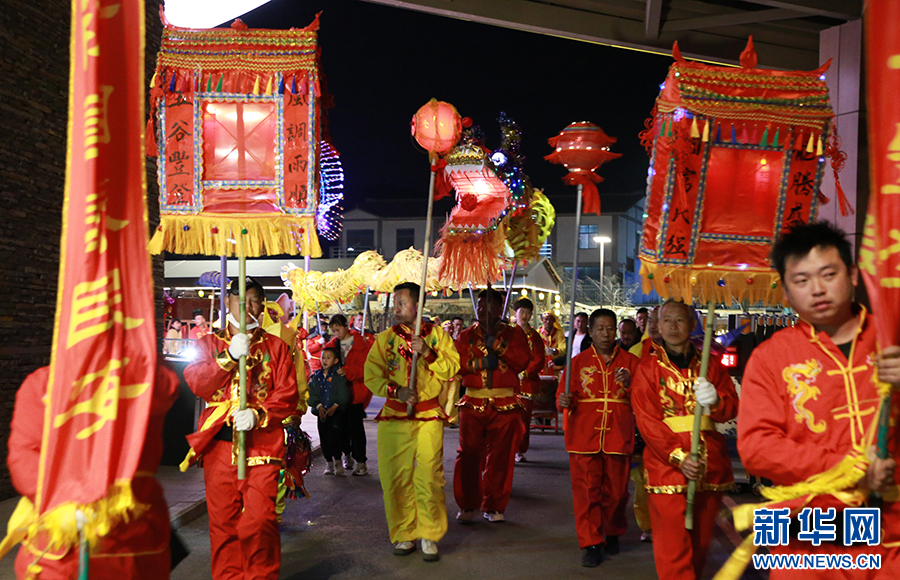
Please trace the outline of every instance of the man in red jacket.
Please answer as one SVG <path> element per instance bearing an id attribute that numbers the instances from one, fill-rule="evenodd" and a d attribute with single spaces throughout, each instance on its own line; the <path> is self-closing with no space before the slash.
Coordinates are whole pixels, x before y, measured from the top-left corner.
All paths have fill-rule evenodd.
<path id="1" fill-rule="evenodd" d="M 558 407 L 567 414 L 565 437 L 566 450 L 569 454 L 576 530 L 580 547 L 586 550 L 582 560 L 582 566 L 595 567 L 601 563 L 604 544 L 608 554 L 618 554 L 618 539 L 627 529 L 626 510 L 629 495 L 627 490 L 631 457 L 634 447 L 634 418 L 630 401 L 630 385 L 640 360 L 618 346 L 616 340 L 616 314 L 609 309 L 597 309 L 590 315 L 589 332 L 593 346 L 573 358 L 570 392 L 565 393 L 565 372 L 557 392 Z"/>
<path id="2" fill-rule="evenodd" d="M 718 360 L 710 359 L 706 379 L 699 378 L 700 356 L 689 340 L 695 324 L 694 310 L 690 305 L 670 299 L 660 309 L 659 324 L 663 344 L 653 344 L 649 353 L 643 357 L 632 383 L 632 402 L 638 427 L 646 443 L 643 456 L 653 535 L 654 556 L 659 580 L 693 580 L 701 577 L 723 492 L 734 486 L 731 462 L 724 437 L 716 429 L 715 423 L 733 419 L 737 413 L 738 400 L 732 381 Z M 700 458 L 697 462 L 690 459 L 694 409 L 697 404 L 703 405 Z M 689 479 L 697 482 L 692 530 L 685 530 L 686 491 Z"/>
<path id="3" fill-rule="evenodd" d="M 862 506 L 871 491 L 881 492 L 884 501 L 881 513 L 882 547 L 863 544 L 844 545 L 842 535 L 818 545 L 791 536 L 786 545 L 768 546 L 775 554 L 871 554 L 885 548 L 880 577 L 895 578 L 900 564 L 900 507 L 897 491 L 898 430 L 889 439 L 889 458 L 871 460 L 867 465 L 859 459 L 874 458 L 874 428 L 881 399 L 874 376 L 896 388 L 900 385 L 900 346 L 887 345 L 879 355 L 872 315 L 852 300 L 859 270 L 853 262 L 851 247 L 844 234 L 825 222 L 796 227 L 781 237 L 772 250 L 772 261 L 783 281 L 785 297 L 801 319 L 795 326 L 779 331 L 755 350 L 747 365 L 742 386 L 742 400 L 738 423 L 738 449 L 746 469 L 781 486 L 791 486 L 838 467 L 848 457 L 852 463 L 849 469 L 865 474 L 857 485 L 837 493 L 804 498 L 802 507 L 835 509 L 834 525 L 842 524 L 844 509 Z M 823 577 L 820 570 L 770 570 L 772 579 Z M 828 571 L 830 577 L 868 578 L 877 576 L 878 570 Z M 898 395 L 894 394 L 893 423 L 899 415 Z"/>
<path id="4" fill-rule="evenodd" d="M 163 580 L 170 577 L 170 527 L 168 510 L 162 487 L 153 475 L 158 468 L 163 450 L 162 432 L 165 414 L 178 395 L 179 382 L 176 374 L 161 364 L 157 368 L 153 388 L 150 416 L 144 445 L 132 490 L 138 503 L 149 507 L 146 511 L 131 520 L 115 525 L 91 551 L 89 566 L 91 579 L 120 580 L 127 578 L 142 580 Z M 7 462 L 13 485 L 18 492 L 33 503 L 36 495 L 49 374 L 49 367 L 42 367 L 28 376 L 17 393 L 9 437 Z M 44 580 L 67 580 L 78 576 L 78 550 L 74 547 L 63 552 L 46 549 L 46 538 L 39 536 L 24 539 L 15 561 L 16 577 L 22 579 L 30 577 L 28 567 L 33 564 L 41 567 L 40 578 Z"/>
<path id="5" fill-rule="evenodd" d="M 352 392 L 352 400 L 345 413 L 347 439 L 342 446 L 343 456 L 343 468 L 353 470 L 351 475 L 360 476 L 367 475 L 366 436 L 364 424 L 365 410 L 374 395 L 364 384 L 364 367 L 371 343 L 356 330 L 348 327 L 346 316 L 337 314 L 331 317 L 329 324 L 333 337 L 325 347 L 340 348 L 342 365 L 337 372 L 345 377 L 350 384 Z M 356 464 L 354 469 L 354 459 Z"/>
<path id="6" fill-rule="evenodd" d="M 187 437 L 192 449 L 181 466 L 183 471 L 198 457 L 202 457 L 209 520 L 213 580 L 244 578 L 278 580 L 280 568 L 280 536 L 277 528 L 275 507 L 279 474 L 284 458 L 284 437 L 282 421 L 296 410 L 299 398 L 294 367 L 289 348 L 281 339 L 264 331 L 257 322 L 265 303 L 264 291 L 260 283 L 248 277 L 246 284 L 246 334 L 240 333 L 238 283 L 233 281 L 228 297 L 227 328 L 202 337 L 196 344 L 197 358 L 185 369 L 184 377 L 191 390 L 209 404 L 200 415 L 198 431 Z M 246 431 L 247 470 L 245 479 L 238 481 L 235 457 L 234 431 Z M 240 411 L 238 395 L 239 374 L 238 363 L 241 356 L 247 356 L 247 408 Z"/>
<path id="7" fill-rule="evenodd" d="M 514 456 L 522 436 L 521 404 L 516 394 L 519 384 L 518 374 L 527 368 L 532 355 L 526 337 L 522 330 L 501 321 L 504 296 L 489 287 L 480 293 L 477 303 L 477 323 L 462 331 L 455 344 L 460 357 L 460 372 L 466 393 L 460 402 L 459 440 L 454 477 L 454 497 L 460 509 L 456 519 L 461 523 L 472 523 L 476 509 L 480 507 L 486 520 L 493 522 L 503 522 L 512 487 Z"/>
<path id="8" fill-rule="evenodd" d="M 545 358 L 545 349 L 543 339 L 538 331 L 531 327 L 530 322 L 533 316 L 534 306 L 532 301 L 527 298 L 521 298 L 515 302 L 513 306 L 516 324 L 525 334 L 532 354 L 528 366 L 520 375 L 520 384 L 518 392 L 523 407 L 522 412 L 524 427 L 523 435 L 515 456 L 515 462 L 526 462 L 525 455 L 530 445 L 530 432 L 533 407 L 533 397 L 540 395 L 540 372 L 544 368 Z"/>

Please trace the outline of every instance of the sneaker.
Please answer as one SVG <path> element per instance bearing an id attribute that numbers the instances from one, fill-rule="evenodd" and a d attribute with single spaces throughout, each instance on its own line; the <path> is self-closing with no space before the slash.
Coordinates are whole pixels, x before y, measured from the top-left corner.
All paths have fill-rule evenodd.
<path id="1" fill-rule="evenodd" d="M 393 547 L 393 555 L 403 556 L 411 554 L 415 551 L 415 543 L 411 541 L 403 541 L 396 543 Z"/>
<path id="2" fill-rule="evenodd" d="M 520 453 L 516 453 L 515 456 L 515 461 L 516 463 L 520 463 L 527 462 L 525 455 Z"/>
<path id="3" fill-rule="evenodd" d="M 361 476 L 368 475 L 368 472 L 367 468 L 366 463 L 362 462 L 358 462 L 356 466 L 352 473 L 353 476 Z"/>
<path id="4" fill-rule="evenodd" d="M 347 470 L 349 470 L 353 469 L 355 464 L 353 458 L 349 455 L 344 455 L 343 458 L 343 468 Z"/>
<path id="5" fill-rule="evenodd" d="M 325 470 L 323 471 L 323 475 L 333 475 L 335 474 L 335 470 L 334 463 L 332 462 L 328 462 L 327 461 Z"/>
<path id="6" fill-rule="evenodd" d="M 421 548 L 423 555 L 423 561 L 429 562 L 438 561 L 439 557 L 437 543 L 436 541 L 425 539 L 421 539 Z"/>
<path id="7" fill-rule="evenodd" d="M 340 476 L 344 475 L 344 468 L 341 463 L 335 462 L 334 469 L 334 473 L 335 475 Z"/>
<path id="8" fill-rule="evenodd" d="M 600 545 L 593 545 L 587 547 L 586 551 L 582 558 L 581 564 L 585 567 L 597 567 L 603 561 L 603 553 Z"/>
<path id="9" fill-rule="evenodd" d="M 496 512 L 484 512 L 483 516 L 488 522 L 495 523 L 500 523 L 505 522 L 505 518 L 503 513 L 494 511 Z"/>
<path id="10" fill-rule="evenodd" d="M 650 531 L 644 531 L 641 533 L 640 540 L 642 542 L 652 542 L 652 532 Z"/>
<path id="11" fill-rule="evenodd" d="M 606 542 L 604 546 L 604 552 L 608 555 L 617 555 L 619 552 L 619 536 L 606 536 Z"/>
<path id="12" fill-rule="evenodd" d="M 475 510 L 460 510 L 456 517 L 457 522 L 464 524 L 470 524 L 474 522 L 474 518 Z"/>

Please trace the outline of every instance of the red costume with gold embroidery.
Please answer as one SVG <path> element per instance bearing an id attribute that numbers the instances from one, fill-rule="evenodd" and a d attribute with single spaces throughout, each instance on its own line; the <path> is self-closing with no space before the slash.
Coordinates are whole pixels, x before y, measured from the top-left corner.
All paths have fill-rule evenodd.
<path id="1" fill-rule="evenodd" d="M 569 455 L 576 529 L 581 548 L 605 543 L 605 536 L 619 536 L 625 533 L 627 526 L 625 515 L 629 495 L 627 489 L 631 454 L 634 448 L 634 417 L 630 402 L 630 387 L 616 381 L 615 372 L 624 367 L 633 378 L 639 363 L 639 359 L 616 346 L 608 364 L 592 347 L 573 358 L 570 392 L 573 398 L 572 406 L 564 411 L 566 415 L 565 445 Z M 557 399 L 565 390 L 565 372 L 557 392 Z"/>
<path id="2" fill-rule="evenodd" d="M 642 359 L 632 383 L 632 403 L 638 427 L 646 443 L 643 456 L 653 531 L 654 556 L 659 579 L 693 579 L 701 576 L 721 499 L 722 492 L 734 486 L 731 463 L 725 439 L 716 429 L 715 423 L 733 419 L 737 413 L 738 401 L 732 381 L 718 360 L 711 358 L 706 379 L 716 388 L 719 399 L 702 421 L 700 458 L 707 465 L 698 481 L 694 507 L 694 529 L 689 531 L 684 528 L 685 498 L 687 479 L 679 466 L 690 453 L 695 401 L 693 386 L 699 375 L 700 355 L 692 349 L 691 359 L 681 362 L 683 369 L 674 363 L 663 346 L 654 344 L 651 349 Z"/>
<path id="3" fill-rule="evenodd" d="M 532 356 L 525 333 L 517 327 L 500 322 L 492 347 L 499 359 L 499 367 L 488 371 L 485 366 L 488 350 L 481 325 L 477 323 L 462 331 L 455 344 L 460 357 L 460 372 L 466 392 L 460 402 L 459 442 L 454 475 L 454 497 L 460 509 L 466 511 L 480 508 L 485 512 L 504 512 L 511 493 L 514 456 L 522 435 L 521 403 L 516 395 L 519 385 L 518 374 L 526 369 Z"/>
<path id="4" fill-rule="evenodd" d="M 875 387 L 872 356 L 877 350 L 875 329 L 870 316 L 860 306 L 857 331 L 851 346 L 849 360 L 824 332 L 816 333 L 812 326 L 801 320 L 796 326 L 779 331 L 756 350 L 747 365 L 742 386 L 742 401 L 738 424 L 738 449 L 746 469 L 781 486 L 793 485 L 832 468 L 850 454 L 863 455 L 874 441 L 872 427 L 880 399 Z M 900 515 L 896 483 L 884 496 L 882 515 L 882 544 L 895 558 L 900 542 Z M 771 553 L 821 554 L 838 553 L 874 553 L 873 547 L 859 544 L 844 546 L 839 536 L 837 543 L 823 542 L 819 547 L 792 537 L 787 546 L 770 546 Z M 804 507 L 837 508 L 837 521 L 841 520 L 844 507 L 858 507 L 865 496 L 860 493 L 843 493 L 840 499 L 832 495 L 819 496 L 803 503 Z M 770 578 L 818 578 L 822 573 L 809 570 L 771 570 Z M 878 571 L 829 571 L 834 577 L 871 578 Z M 890 441 L 891 456 L 898 460 L 896 429 Z M 894 417 L 898 417 L 898 397 L 894 395 Z"/>
<path id="5" fill-rule="evenodd" d="M 227 353 L 232 335 L 228 329 L 207 335 L 196 343 L 197 359 L 184 370 L 185 380 L 193 392 L 209 404 L 200 415 L 198 431 L 187 437 L 192 449 L 182 466 L 183 471 L 196 456 L 202 456 L 210 525 L 212 572 L 214 580 L 248 577 L 278 580 L 280 565 L 280 538 L 277 527 L 275 509 L 279 473 L 284 457 L 284 439 L 282 421 L 296 410 L 299 399 L 294 368 L 289 347 L 280 339 L 258 328 L 250 335 L 250 353 L 247 359 L 247 405 L 258 417 L 257 427 L 245 433 L 248 467 L 245 480 L 238 480 L 230 422 L 232 412 L 239 408 L 238 388 L 239 380 L 238 363 Z"/>
<path id="6" fill-rule="evenodd" d="M 540 395 L 540 375 L 545 363 L 545 346 L 541 334 L 536 330 L 530 327 L 526 330 L 520 327 L 525 335 L 531 350 L 531 359 L 526 368 L 520 375 L 519 395 L 523 408 L 523 414 L 524 430 L 521 442 L 518 449 L 518 453 L 523 454 L 528 451 L 530 440 L 530 428 L 533 409 L 533 397 Z"/>
<path id="7" fill-rule="evenodd" d="M 161 485 L 154 477 L 162 455 L 162 433 L 165 414 L 178 395 L 179 381 L 174 372 L 159 364 L 156 372 L 147 433 L 139 465 L 132 487 L 136 502 L 150 507 L 139 516 L 114 526 L 90 554 L 90 578 L 101 580 L 120 580 L 127 578 L 142 580 L 160 580 L 169 577 L 170 567 L 169 541 L 170 537 L 169 513 Z M 42 367 L 27 377 L 17 393 L 8 445 L 7 463 L 13 484 L 17 491 L 33 502 L 37 489 L 40 452 L 45 412 L 44 398 L 47 392 L 49 367 Z M 40 537 L 25 540 L 16 557 L 15 568 L 17 578 L 27 578 L 27 566 L 36 563 L 41 569 L 41 580 L 68 580 L 78 575 L 78 550 L 73 548 L 61 554 L 52 551 L 45 554 Z"/>

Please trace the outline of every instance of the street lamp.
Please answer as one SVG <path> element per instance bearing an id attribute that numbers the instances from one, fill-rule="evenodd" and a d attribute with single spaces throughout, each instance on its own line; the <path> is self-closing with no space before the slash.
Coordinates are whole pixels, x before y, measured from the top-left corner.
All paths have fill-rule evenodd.
<path id="1" fill-rule="evenodd" d="M 601 291 L 600 298 L 600 305 L 602 308 L 604 299 L 603 293 L 604 289 L 604 266 L 605 258 L 604 254 L 605 244 L 612 242 L 611 238 L 604 236 L 594 236 L 592 240 L 600 245 L 600 287 Z"/>

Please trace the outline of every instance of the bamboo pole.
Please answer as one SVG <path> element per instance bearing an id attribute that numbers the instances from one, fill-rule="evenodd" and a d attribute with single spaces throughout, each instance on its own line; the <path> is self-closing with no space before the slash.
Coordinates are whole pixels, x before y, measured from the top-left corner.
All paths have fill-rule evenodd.
<path id="1" fill-rule="evenodd" d="M 507 311 L 513 289 L 517 266 L 517 261 L 515 261 L 512 268 L 509 286 L 506 290 L 506 294 L 503 306 L 503 311 L 502 318 L 506 319 Z"/>
<path id="2" fill-rule="evenodd" d="M 227 257 L 223 254 L 220 258 L 220 309 L 219 313 L 220 321 L 220 329 L 224 330 L 227 326 L 226 307 L 227 309 L 226 301 L 227 289 L 226 285 L 227 275 Z M 212 320 L 210 322 L 212 326 Z"/>
<path id="3" fill-rule="evenodd" d="M 708 301 L 703 347 L 701 355 L 701 366 L 698 378 L 706 378 L 708 371 L 711 347 L 711 343 L 715 328 L 715 302 L 713 298 Z M 702 415 L 702 405 L 695 403 L 694 420 L 692 434 L 690 459 L 696 462 L 699 458 L 700 430 Z M 685 527 L 688 531 L 693 529 L 693 507 L 696 490 L 696 480 L 690 480 L 688 486 L 686 500 Z"/>
<path id="4" fill-rule="evenodd" d="M 246 258 L 242 251 L 239 255 L 239 316 L 240 332 L 246 335 Z M 244 480 L 246 476 L 247 463 L 246 440 L 246 433 L 238 430 L 237 435 L 238 456 L 237 461 L 237 474 L 238 480 Z M 244 411 L 247 407 L 247 355 L 242 355 L 239 360 L 239 409 Z"/>
<path id="5" fill-rule="evenodd" d="M 363 309 L 363 317 L 360 331 L 363 336 L 365 335 L 367 318 L 369 309 L 369 294 L 370 290 L 368 286 L 366 286 Z"/>
<path id="6" fill-rule="evenodd" d="M 421 332 L 422 321 L 427 281 L 427 267 L 430 251 L 433 215 L 434 190 L 436 177 L 436 171 L 435 166 L 437 162 L 436 155 L 432 154 L 431 164 L 432 168 L 429 185 L 428 201 L 426 217 L 425 242 L 424 241 L 422 269 L 414 336 L 419 336 Z M 409 388 L 416 391 L 418 352 L 413 351 L 411 364 Z M 407 414 L 410 418 L 416 414 L 414 405 L 407 404 Z"/>
<path id="7" fill-rule="evenodd" d="M 576 209 L 575 238 L 573 264 L 573 272 L 571 280 L 570 328 L 569 335 L 567 339 L 566 361 L 565 370 L 565 393 L 570 394 L 571 378 L 571 367 L 573 342 L 575 334 L 574 321 L 576 306 L 576 296 L 578 272 L 579 246 L 581 218 L 582 216 L 582 203 L 583 185 L 577 184 L 577 190 Z"/>

